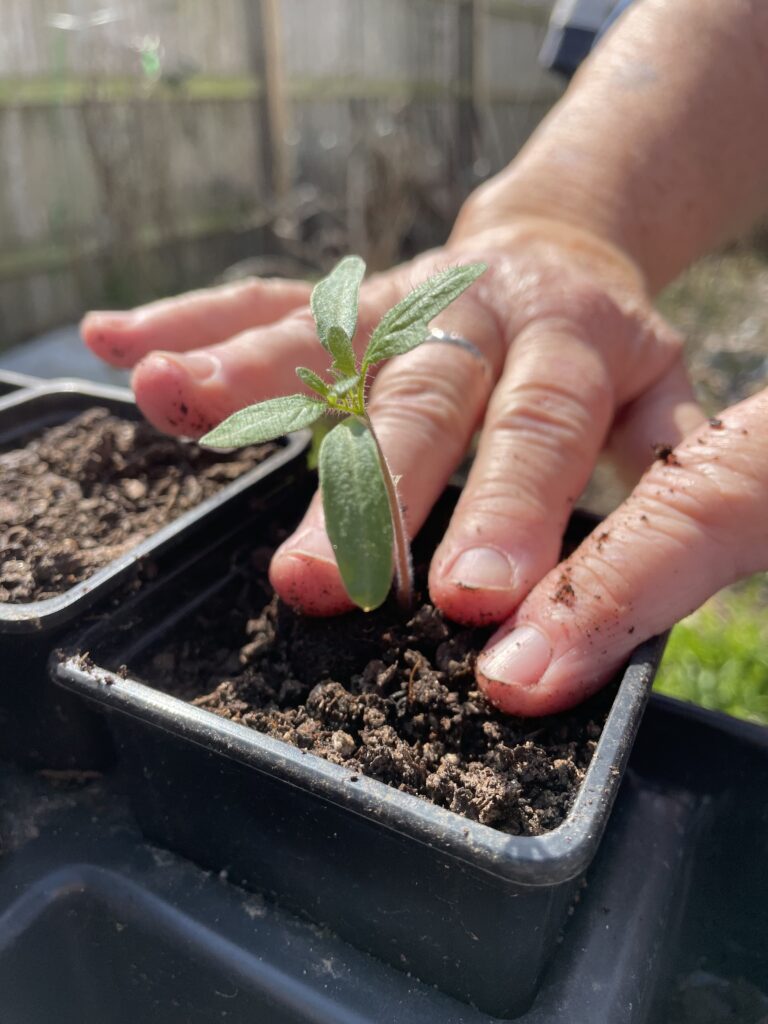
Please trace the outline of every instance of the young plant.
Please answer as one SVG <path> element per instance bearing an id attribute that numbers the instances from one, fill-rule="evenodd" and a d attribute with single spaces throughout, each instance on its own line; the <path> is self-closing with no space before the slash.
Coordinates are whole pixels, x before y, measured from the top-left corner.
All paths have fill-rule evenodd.
<path id="1" fill-rule="evenodd" d="M 429 322 L 471 285 L 486 268 L 480 263 L 445 269 L 422 284 L 386 313 L 371 334 L 361 361 L 357 361 L 352 343 L 357 328 L 359 291 L 366 264 L 357 256 L 343 258 L 329 275 L 315 286 L 310 301 L 320 343 L 331 358 L 327 381 L 303 366 L 296 369 L 297 376 L 317 397 L 297 394 L 267 400 L 236 412 L 202 438 L 200 444 L 218 448 L 237 447 L 266 441 L 311 425 L 328 413 L 341 420 L 323 438 L 319 453 L 318 467 L 326 526 L 346 592 L 354 603 L 368 612 L 386 600 L 392 582 L 393 550 L 398 600 L 407 609 L 412 603 L 412 570 L 409 544 L 396 486 L 365 406 L 370 369 L 387 359 L 408 352 L 427 340 Z"/>

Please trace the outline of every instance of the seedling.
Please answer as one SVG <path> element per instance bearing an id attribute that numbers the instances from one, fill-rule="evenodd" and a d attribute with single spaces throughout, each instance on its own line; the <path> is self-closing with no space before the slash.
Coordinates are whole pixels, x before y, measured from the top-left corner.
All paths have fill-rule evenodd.
<path id="1" fill-rule="evenodd" d="M 351 345 L 357 328 L 359 291 L 366 264 L 356 255 L 342 259 L 330 274 L 315 286 L 310 301 L 320 343 L 330 356 L 329 381 L 300 366 L 295 373 L 316 397 L 298 394 L 267 400 L 236 412 L 200 440 L 203 445 L 219 448 L 238 447 L 266 441 L 311 425 L 328 413 L 341 419 L 324 438 L 320 447 L 318 467 L 326 526 L 334 551 L 342 580 L 351 601 L 368 612 L 383 603 L 391 587 L 394 560 L 398 601 L 406 608 L 411 607 L 413 586 L 410 548 L 396 486 L 366 408 L 368 376 L 373 367 L 390 358 L 411 351 L 427 339 L 429 323 L 487 269 L 480 263 L 446 269 L 424 282 L 385 314 L 371 335 L 360 363 Z"/>

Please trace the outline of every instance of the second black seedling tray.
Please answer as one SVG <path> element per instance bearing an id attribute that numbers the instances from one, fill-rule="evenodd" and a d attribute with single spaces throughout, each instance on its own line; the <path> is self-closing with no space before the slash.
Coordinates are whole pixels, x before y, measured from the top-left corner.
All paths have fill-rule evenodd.
<path id="1" fill-rule="evenodd" d="M 91 653 L 88 663 L 75 655 L 53 665 L 56 677 L 67 687 L 97 703 L 107 712 L 120 750 L 135 812 L 146 835 L 243 885 L 272 894 L 284 904 L 332 928 L 355 945 L 465 1001 L 503 1018 L 519 1014 L 531 1002 L 584 874 L 599 845 L 663 647 L 661 639 L 639 647 L 624 672 L 598 746 L 568 819 L 556 831 L 534 838 L 509 836 L 338 766 L 153 689 L 132 677 L 131 667 L 150 650 L 159 652 L 178 628 L 230 584 L 242 566 L 230 567 L 236 543 L 196 562 L 163 585 L 150 587 L 103 628 L 90 631 L 76 646 Z M 289 522 L 299 513 L 303 498 L 290 505 L 276 503 L 270 510 L 272 521 Z M 257 547 L 268 533 L 266 517 L 248 525 L 249 543 Z M 581 521 L 581 534 L 594 523 Z"/>
<path id="2" fill-rule="evenodd" d="M 109 758 L 110 743 L 100 720 L 67 694 L 51 687 L 46 667 L 48 656 L 67 628 L 103 604 L 121 585 L 134 578 L 144 563 L 155 560 L 183 543 L 208 543 L 233 503 L 246 502 L 263 480 L 295 459 L 307 444 L 304 434 L 288 439 L 275 454 L 99 570 L 58 596 L 31 603 L 0 603 L 0 756 L 38 767 L 99 767 Z M 61 424 L 96 404 L 127 418 L 141 418 L 131 394 L 125 389 L 79 382 L 63 382 L 40 387 L 6 398 L 0 406 L 0 450 L 7 450 L 54 425 Z M 212 533 L 201 532 L 209 525 Z"/>

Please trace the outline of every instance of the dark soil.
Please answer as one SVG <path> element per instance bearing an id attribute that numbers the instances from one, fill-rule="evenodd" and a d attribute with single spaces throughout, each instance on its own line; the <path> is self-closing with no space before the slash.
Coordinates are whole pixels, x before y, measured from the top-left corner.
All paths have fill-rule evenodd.
<path id="1" fill-rule="evenodd" d="M 275 444 L 246 448 L 233 455 L 221 455 L 162 435 L 147 424 L 113 415 L 106 408 L 90 408 L 65 424 L 47 429 L 22 446 L 0 453 L 0 601 L 17 603 L 41 600 L 62 593 L 217 491 L 274 452 Z"/>
<path id="2" fill-rule="evenodd" d="M 654 458 L 658 461 L 662 461 L 665 465 L 672 466 L 680 466 L 679 460 L 675 454 L 672 446 L 667 444 L 656 444 L 653 446 Z"/>
<path id="3" fill-rule="evenodd" d="M 474 662 L 490 631 L 464 629 L 448 621 L 424 599 L 406 623 L 391 604 L 368 615 L 358 612 L 325 621 L 297 616 L 266 590 L 263 574 L 271 552 L 262 548 L 232 587 L 204 607 L 173 639 L 137 666 L 139 678 L 216 713 L 348 768 L 350 785 L 362 774 L 514 835 L 536 835 L 557 827 L 567 815 L 593 753 L 613 694 L 609 693 L 570 713 L 536 721 L 516 719 L 496 713 L 475 687 Z"/>

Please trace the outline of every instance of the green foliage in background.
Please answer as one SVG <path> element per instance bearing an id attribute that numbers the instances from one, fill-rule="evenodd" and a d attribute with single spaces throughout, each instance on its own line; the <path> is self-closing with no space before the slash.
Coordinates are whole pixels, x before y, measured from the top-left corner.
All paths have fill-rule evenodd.
<path id="1" fill-rule="evenodd" d="M 676 626 L 672 633 L 655 688 L 661 693 L 753 721 L 768 724 L 768 584 L 762 575 L 724 591 Z"/>

